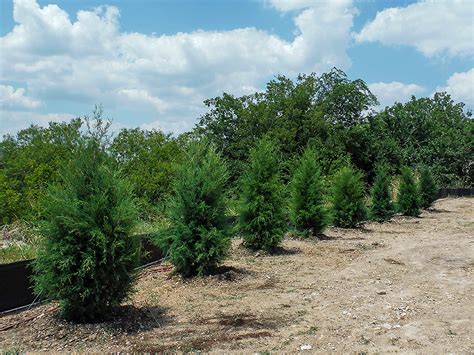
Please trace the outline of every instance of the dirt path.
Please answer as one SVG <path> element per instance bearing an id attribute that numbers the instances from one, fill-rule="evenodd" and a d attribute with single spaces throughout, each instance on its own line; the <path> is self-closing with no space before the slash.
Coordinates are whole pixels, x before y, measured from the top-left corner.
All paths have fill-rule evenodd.
<path id="1" fill-rule="evenodd" d="M 474 352 L 474 198 L 440 199 L 431 211 L 423 213 L 421 218 L 396 218 L 388 224 L 368 224 L 364 230 L 330 229 L 326 240 L 318 241 L 285 240 L 282 253 L 271 256 L 250 254 L 236 242 L 232 254 L 220 275 L 184 281 L 163 265 L 144 270 L 132 302 L 112 321 L 104 324 L 73 325 L 55 318 L 54 305 L 48 304 L 29 311 L 0 318 L 0 329 L 16 324 L 17 326 L 0 332 L 0 350 L 78 350 L 101 351 L 182 351 L 199 350 L 215 352 L 254 352 L 338 351 L 375 352 L 379 351 L 454 352 Z"/>

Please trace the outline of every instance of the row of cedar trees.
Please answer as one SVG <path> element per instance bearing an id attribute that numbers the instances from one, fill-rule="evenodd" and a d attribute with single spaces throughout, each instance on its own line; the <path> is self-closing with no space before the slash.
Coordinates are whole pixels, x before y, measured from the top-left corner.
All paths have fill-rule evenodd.
<path id="1" fill-rule="evenodd" d="M 91 322 L 105 319 L 132 291 L 140 258 L 139 240 L 130 233 L 139 217 L 129 185 L 111 166 L 110 159 L 96 138 L 85 139 L 77 149 L 76 159 L 63 169 L 60 184 L 51 186 L 44 207 L 42 233 L 44 237 L 35 264 L 35 290 L 39 295 L 59 301 L 63 318 L 79 322 Z M 314 151 L 308 148 L 300 158 L 289 186 L 289 204 L 279 175 L 278 152 L 270 140 L 262 139 L 251 152 L 249 161 L 240 183 L 240 194 L 237 229 L 249 249 L 271 251 L 278 247 L 288 227 L 285 206 L 289 205 L 290 218 L 298 234 L 305 236 L 321 234 L 331 221 L 336 226 L 353 228 L 369 218 L 382 222 L 390 218 L 397 211 L 392 201 L 391 180 L 384 167 L 380 166 L 372 188 L 370 207 L 366 208 L 364 187 L 361 173 L 350 167 L 343 168 L 335 175 L 329 192 L 320 174 Z M 185 276 L 210 274 L 229 251 L 233 231 L 226 216 L 227 206 L 225 195 L 228 177 L 227 165 L 212 145 L 200 142 L 191 144 L 186 161 L 178 170 L 168 211 L 169 228 L 158 233 L 156 239 L 178 272 Z M 428 169 L 422 168 L 419 172 L 419 183 L 415 182 L 413 172 L 408 168 L 404 168 L 400 179 L 396 206 L 402 214 L 418 216 L 420 208 L 429 206 L 436 197 L 436 186 Z"/>

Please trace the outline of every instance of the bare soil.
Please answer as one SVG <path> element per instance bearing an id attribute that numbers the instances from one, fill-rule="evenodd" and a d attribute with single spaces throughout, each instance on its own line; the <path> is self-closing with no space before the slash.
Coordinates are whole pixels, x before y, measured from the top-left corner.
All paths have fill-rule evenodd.
<path id="1" fill-rule="evenodd" d="M 165 263 L 142 271 L 134 297 L 105 324 L 75 325 L 57 318 L 57 305 L 49 303 L 30 310 L 0 318 L 0 349 L 4 351 L 135 351 L 152 352 L 179 351 L 234 352 L 349 352 L 474 352 L 474 199 L 464 198 L 438 200 L 432 209 L 424 212 L 420 218 L 395 217 L 391 222 L 383 224 L 368 224 L 362 229 L 330 229 L 323 240 L 299 240 L 287 238 L 276 255 L 250 253 L 242 247 L 240 240 L 234 243 L 231 255 L 216 275 L 185 280 L 174 274 L 171 267 Z"/>

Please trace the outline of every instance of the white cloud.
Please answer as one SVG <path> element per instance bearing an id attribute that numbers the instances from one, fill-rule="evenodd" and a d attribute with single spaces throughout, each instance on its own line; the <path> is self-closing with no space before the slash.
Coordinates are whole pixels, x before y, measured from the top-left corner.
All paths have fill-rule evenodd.
<path id="1" fill-rule="evenodd" d="M 178 118 L 170 119 L 169 117 L 166 122 L 159 120 L 154 121 L 140 125 L 140 128 L 146 130 L 154 130 L 152 129 L 160 130 L 167 134 L 170 133 L 174 134 L 178 134 L 186 132 L 189 128 L 186 123 Z"/>
<path id="2" fill-rule="evenodd" d="M 149 114 L 164 125 L 192 128 L 198 114 L 204 110 L 201 100 L 218 95 L 225 91 L 246 95 L 251 88 L 261 88 L 270 77 L 279 73 L 292 76 L 300 72 L 323 72 L 334 66 L 346 69 L 350 66 L 350 60 L 346 52 L 351 37 L 350 32 L 355 11 L 351 0 L 325 2 L 307 1 L 298 5 L 275 5 L 280 11 L 295 10 L 294 19 L 296 34 L 291 42 L 265 31 L 254 28 L 242 28 L 226 31 L 198 31 L 159 36 L 134 33 L 121 32 L 119 24 L 119 9 L 107 5 L 91 11 L 78 11 L 76 20 L 71 20 L 68 14 L 56 5 L 39 6 L 35 0 L 14 0 L 14 19 L 17 24 L 11 32 L 0 38 L 0 47 L 2 51 L 0 58 L 0 80 L 26 82 L 30 93 L 43 101 L 61 100 L 90 105 L 102 102 L 105 108 L 133 104 L 149 107 Z M 175 119 L 182 121 L 178 124 L 170 124 Z"/>
<path id="3" fill-rule="evenodd" d="M 6 134 L 13 134 L 18 130 L 27 128 L 32 124 L 42 126 L 46 126 L 50 122 L 59 122 L 68 121 L 76 117 L 78 117 L 68 113 L 50 113 L 46 114 L 27 111 L 9 111 L 0 109 L 0 137 Z"/>
<path id="4" fill-rule="evenodd" d="M 378 12 L 374 20 L 366 24 L 359 33 L 355 35 L 356 41 L 361 42 L 380 42 L 386 45 L 405 45 L 412 46 L 428 57 L 443 55 L 468 57 L 474 55 L 474 0 L 425 0 L 403 7 L 388 8 Z"/>
<path id="5" fill-rule="evenodd" d="M 447 81 L 446 86 L 436 88 L 436 92 L 448 92 L 455 101 L 460 101 L 465 103 L 469 108 L 474 109 L 474 68 L 466 72 L 454 73 Z"/>
<path id="6" fill-rule="evenodd" d="M 19 88 L 15 89 L 14 87 L 0 84 L 0 108 L 18 109 L 35 109 L 41 107 L 41 102 L 25 95 L 25 88 Z"/>
<path id="7" fill-rule="evenodd" d="M 147 90 L 139 89 L 121 89 L 118 94 L 122 95 L 131 101 L 135 103 L 148 104 L 152 106 L 155 110 L 159 112 L 163 112 L 167 107 L 167 103 L 159 98 L 151 95 Z"/>
<path id="8" fill-rule="evenodd" d="M 397 102 L 403 103 L 409 101 L 412 95 L 417 95 L 421 94 L 426 91 L 424 88 L 418 85 L 414 84 L 406 84 L 399 82 L 392 82 L 388 83 L 382 82 L 374 83 L 368 85 L 372 93 L 376 95 L 378 99 L 380 104 L 380 108 L 385 108 L 386 106 L 390 106 Z"/>

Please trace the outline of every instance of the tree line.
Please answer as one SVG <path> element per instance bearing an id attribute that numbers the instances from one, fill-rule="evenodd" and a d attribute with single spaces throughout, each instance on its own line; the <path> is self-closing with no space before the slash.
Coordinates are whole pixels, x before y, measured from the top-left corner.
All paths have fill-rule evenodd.
<path id="1" fill-rule="evenodd" d="M 329 178 L 342 167 L 351 164 L 361 172 L 366 183 L 372 185 L 378 164 L 386 164 L 390 174 L 399 174 L 402 166 L 426 165 L 430 168 L 441 186 L 472 186 L 474 179 L 474 126 L 470 111 L 465 111 L 463 103 L 455 103 L 447 93 L 437 93 L 431 98 L 413 98 L 405 104 L 397 103 L 376 113 L 377 99 L 362 80 L 349 80 L 343 71 L 334 69 L 321 75 L 301 75 L 294 81 L 280 75 L 269 82 L 264 92 L 238 97 L 228 94 L 204 101 L 210 110 L 201 117 L 194 129 L 176 137 L 156 130 L 123 129 L 107 143 L 107 152 L 133 186 L 134 192 L 140 201 L 140 215 L 145 218 L 152 218 L 158 214 L 169 192 L 177 167 L 182 160 L 190 142 L 205 139 L 212 143 L 229 165 L 230 188 L 237 188 L 236 184 L 244 169 L 252 147 L 265 136 L 278 147 L 283 181 L 287 183 L 297 158 L 308 145 L 314 149 L 323 176 Z M 59 168 L 74 157 L 73 151 L 84 134 L 87 120 L 93 121 L 95 117 L 83 117 L 64 123 L 51 123 L 45 128 L 33 125 L 13 135 L 5 135 L 0 143 L 0 223 L 9 223 L 16 220 L 33 220 L 39 216 L 39 205 L 49 184 L 57 181 Z M 96 119 L 101 117 L 101 109 L 95 112 Z"/>

